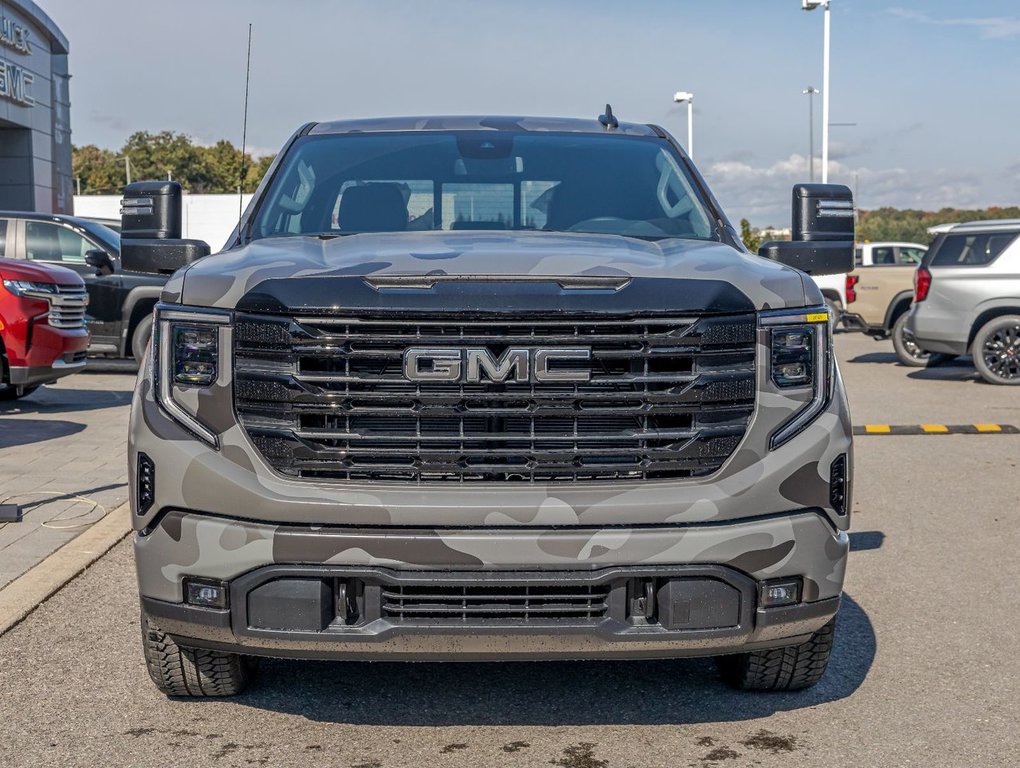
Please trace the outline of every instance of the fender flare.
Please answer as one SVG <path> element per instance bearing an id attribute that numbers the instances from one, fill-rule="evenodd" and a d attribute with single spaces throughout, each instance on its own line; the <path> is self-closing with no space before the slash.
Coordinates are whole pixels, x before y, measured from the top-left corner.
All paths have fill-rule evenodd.
<path id="1" fill-rule="evenodd" d="M 152 286 L 139 286 L 132 289 L 128 294 L 122 307 L 122 331 L 119 346 L 119 354 L 124 357 L 129 349 L 130 338 L 137 323 L 131 324 L 136 309 L 140 303 L 150 301 L 154 304 L 158 303 L 163 288 L 161 284 Z"/>
<path id="2" fill-rule="evenodd" d="M 893 325 L 900 315 L 909 310 L 911 304 L 913 300 L 913 290 L 905 290 L 896 294 L 887 307 L 884 323 L 884 327 L 887 331 L 891 331 Z M 898 310 L 905 301 L 907 307 L 901 311 Z"/>

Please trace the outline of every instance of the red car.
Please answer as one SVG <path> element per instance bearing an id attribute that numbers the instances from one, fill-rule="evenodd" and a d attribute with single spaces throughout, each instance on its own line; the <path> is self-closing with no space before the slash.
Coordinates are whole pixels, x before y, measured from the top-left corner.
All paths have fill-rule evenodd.
<path id="1" fill-rule="evenodd" d="M 83 280 L 77 273 L 62 267 L 19 260 L 0 258 L 0 396 L 0 400 L 11 400 L 28 394 L 42 385 L 83 369 L 90 335 L 85 326 L 85 310 L 88 302 Z"/>

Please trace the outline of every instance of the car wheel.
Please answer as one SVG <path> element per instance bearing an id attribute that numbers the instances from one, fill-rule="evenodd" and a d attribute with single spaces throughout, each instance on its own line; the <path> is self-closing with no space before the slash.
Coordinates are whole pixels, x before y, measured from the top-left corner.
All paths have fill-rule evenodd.
<path id="1" fill-rule="evenodd" d="M 0 401 L 12 401 L 28 395 L 32 393 L 38 389 L 40 385 L 22 386 L 6 385 L 8 386 L 0 386 Z"/>
<path id="2" fill-rule="evenodd" d="M 973 343 L 972 352 L 975 366 L 980 375 L 987 381 L 994 384 L 1020 385 L 1020 315 L 1008 315 L 993 319 L 984 325 L 978 332 Z"/>
<path id="3" fill-rule="evenodd" d="M 815 685 L 825 672 L 832 650 L 836 618 L 833 618 L 805 642 L 797 645 L 717 657 L 716 662 L 724 682 L 741 690 L 764 691 L 788 691 L 804 689 Z"/>
<path id="4" fill-rule="evenodd" d="M 896 321 L 893 326 L 891 335 L 895 352 L 899 362 L 905 366 L 916 367 L 926 367 L 929 357 L 929 353 L 921 349 L 917 344 L 912 335 L 906 328 L 907 314 L 903 314 Z"/>
<path id="5" fill-rule="evenodd" d="M 186 648 L 177 645 L 173 639 L 164 633 L 143 613 L 141 617 L 141 624 L 144 656 L 150 677 L 160 691 L 169 696 L 190 697 L 194 698 L 231 696 L 240 693 L 254 678 L 258 661 L 250 657 L 232 653 L 210 650 Z"/>
<path id="6" fill-rule="evenodd" d="M 152 315 L 150 314 L 140 320 L 134 331 L 131 342 L 132 353 L 135 360 L 141 364 L 145 354 L 145 351 L 152 333 L 153 322 Z"/>

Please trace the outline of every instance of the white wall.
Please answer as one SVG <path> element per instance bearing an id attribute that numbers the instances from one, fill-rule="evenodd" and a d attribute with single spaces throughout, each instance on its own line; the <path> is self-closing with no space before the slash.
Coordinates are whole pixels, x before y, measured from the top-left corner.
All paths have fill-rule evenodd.
<path id="1" fill-rule="evenodd" d="M 198 239 L 209 243 L 214 253 L 221 250 L 237 222 L 239 211 L 237 194 L 184 194 L 183 199 L 183 237 L 187 239 Z M 120 219 L 120 195 L 86 195 L 74 197 L 74 216 L 113 219 Z M 242 198 L 242 205 L 247 206 L 253 195 L 245 194 Z"/>

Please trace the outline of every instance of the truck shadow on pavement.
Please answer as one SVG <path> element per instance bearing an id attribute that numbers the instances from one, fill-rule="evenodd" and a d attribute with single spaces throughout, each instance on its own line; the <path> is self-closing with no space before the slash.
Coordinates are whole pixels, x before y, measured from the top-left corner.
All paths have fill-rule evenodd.
<path id="1" fill-rule="evenodd" d="M 87 428 L 85 424 L 70 421 L 46 419 L 20 419 L 2 420 L 4 411 L 0 408 L 0 449 L 26 445 L 34 443 L 66 437 L 80 432 Z"/>
<path id="2" fill-rule="evenodd" d="M 120 407 L 130 404 L 133 394 L 132 390 L 124 391 L 69 389 L 43 389 L 16 401 L 0 403 L 0 419 L 5 415 L 62 413 L 80 412 Z M 7 424 L 16 424 L 11 421 Z"/>
<path id="3" fill-rule="evenodd" d="M 794 693 L 748 693 L 731 690 L 721 682 L 711 659 L 642 661 L 461 663 L 360 663 L 300 662 L 264 659 L 256 686 L 235 700 L 240 705 L 298 715 L 314 721 L 364 725 L 407 726 L 523 726 L 677 724 L 750 720 L 778 712 L 812 707 L 848 697 L 863 683 L 874 661 L 877 644 L 873 626 L 865 611 L 849 596 L 844 596 L 837 626 L 835 646 L 828 671 L 816 688 Z"/>

